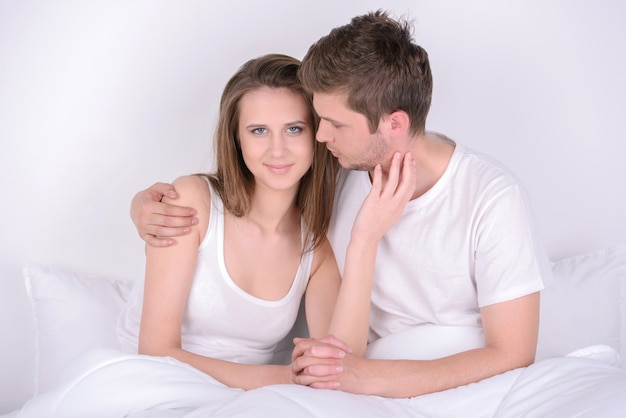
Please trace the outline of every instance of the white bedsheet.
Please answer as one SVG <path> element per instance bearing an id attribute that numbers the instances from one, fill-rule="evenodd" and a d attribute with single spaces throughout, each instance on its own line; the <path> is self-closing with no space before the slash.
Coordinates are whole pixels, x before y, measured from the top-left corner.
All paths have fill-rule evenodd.
<path id="1" fill-rule="evenodd" d="M 275 385 L 249 391 L 229 388 L 191 367 L 174 359 L 125 354 L 111 350 L 97 349 L 84 356 L 61 376 L 54 389 L 32 398 L 21 409 L 5 416 L 13 418 L 42 418 L 47 417 L 78 418 L 147 417 L 156 418 L 187 417 L 342 417 L 347 416 L 374 417 L 626 417 L 626 370 L 619 366 L 620 359 L 616 351 L 606 346 L 596 346 L 562 357 L 544 360 L 525 368 L 518 369 L 472 384 L 445 391 L 408 399 L 396 399 L 350 394 L 339 391 L 319 390 L 293 385 Z"/>

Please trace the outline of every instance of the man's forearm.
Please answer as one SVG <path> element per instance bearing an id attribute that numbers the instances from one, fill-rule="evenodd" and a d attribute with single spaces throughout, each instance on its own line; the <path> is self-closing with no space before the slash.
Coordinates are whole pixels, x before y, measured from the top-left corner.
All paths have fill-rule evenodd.
<path id="1" fill-rule="evenodd" d="M 481 348 L 460 353 L 434 360 L 373 360 L 361 359 L 362 367 L 358 367 L 356 373 L 359 378 L 342 381 L 341 390 L 358 393 L 363 393 L 394 398 L 406 398 L 449 389 L 479 381 L 516 368 L 526 366 L 532 363 L 532 358 L 514 358 L 495 348 Z"/>

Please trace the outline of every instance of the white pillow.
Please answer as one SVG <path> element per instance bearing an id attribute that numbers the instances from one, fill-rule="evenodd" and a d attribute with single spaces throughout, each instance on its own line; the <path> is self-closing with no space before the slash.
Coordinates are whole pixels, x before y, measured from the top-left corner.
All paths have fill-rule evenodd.
<path id="1" fill-rule="evenodd" d="M 82 354 L 95 347 L 119 348 L 115 330 L 118 315 L 132 286 L 132 282 L 85 275 L 56 268 L 28 264 L 23 270 L 27 292 L 33 308 L 36 330 L 36 392 L 40 393 L 51 387 L 54 380 L 67 365 Z"/>
<path id="2" fill-rule="evenodd" d="M 615 348 L 626 360 L 626 247 L 621 246 L 563 259 L 553 263 L 553 281 L 541 292 L 541 313 L 537 354 L 537 360 L 565 355 L 573 351 L 587 346 L 603 344 Z"/>

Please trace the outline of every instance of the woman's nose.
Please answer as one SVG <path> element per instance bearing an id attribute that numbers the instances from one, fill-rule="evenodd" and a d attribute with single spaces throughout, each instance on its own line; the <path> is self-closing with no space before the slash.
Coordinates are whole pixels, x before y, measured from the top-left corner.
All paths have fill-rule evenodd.
<path id="1" fill-rule="evenodd" d="M 271 141 L 271 151 L 273 155 L 281 155 L 285 152 L 286 146 L 286 137 L 285 139 L 283 135 L 277 134 L 279 135 L 273 135 Z"/>

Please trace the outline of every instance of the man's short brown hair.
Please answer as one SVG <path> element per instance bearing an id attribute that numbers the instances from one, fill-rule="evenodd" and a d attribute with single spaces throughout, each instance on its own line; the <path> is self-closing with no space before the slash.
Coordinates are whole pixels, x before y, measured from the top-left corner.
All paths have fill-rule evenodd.
<path id="1" fill-rule="evenodd" d="M 412 25 L 405 20 L 393 20 L 386 12 L 380 10 L 360 16 L 354 17 L 349 24 L 334 29 L 311 46 L 303 60 L 298 74 L 304 88 L 313 93 L 346 93 L 348 98 L 348 106 L 365 116 L 368 120 L 371 132 L 376 132 L 381 116 L 400 110 L 408 114 L 411 122 L 410 131 L 414 134 L 423 133 L 432 95 L 432 76 L 428 56 L 425 50 L 412 42 Z"/>

